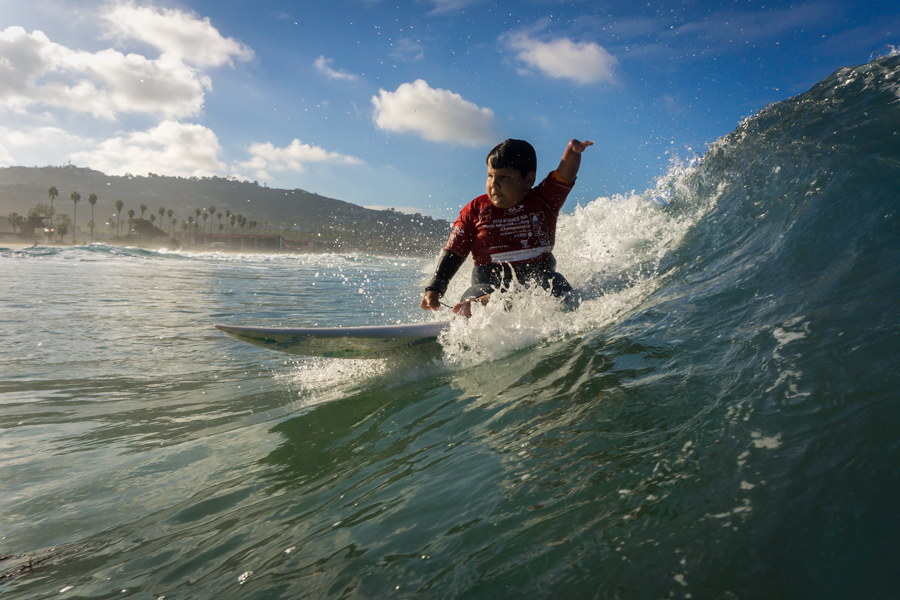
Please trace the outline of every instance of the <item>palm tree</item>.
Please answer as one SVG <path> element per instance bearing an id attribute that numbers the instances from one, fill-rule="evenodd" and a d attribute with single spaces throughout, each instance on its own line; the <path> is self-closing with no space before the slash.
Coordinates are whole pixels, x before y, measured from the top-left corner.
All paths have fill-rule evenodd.
<path id="1" fill-rule="evenodd" d="M 139 207 L 140 212 L 141 210 L 141 219 L 143 219 L 144 214 L 147 210 L 147 209 L 146 205 L 142 204 Z"/>
<path id="2" fill-rule="evenodd" d="M 160 207 L 157 212 L 158 212 L 161 225 L 163 222 L 163 217 L 165 214 L 165 209 L 162 207 Z"/>
<path id="3" fill-rule="evenodd" d="M 129 237 L 132 229 L 134 217 L 136 213 L 135 213 L 134 209 L 129 209 L 127 213 L 129 220 L 129 229 L 128 233 Z"/>
<path id="4" fill-rule="evenodd" d="M 216 212 L 216 208 L 214 205 L 210 205 L 208 209 L 208 213 L 209 212 L 211 217 L 214 217 Z M 210 221 L 210 235 L 212 232 L 212 221 Z"/>
<path id="5" fill-rule="evenodd" d="M 65 236 L 69 229 L 69 227 L 72 223 L 67 214 L 64 213 L 60 216 L 58 225 L 56 227 L 55 234 L 59 236 L 59 241 L 62 242 Z M 51 229 L 51 235 L 54 233 Z"/>
<path id="6" fill-rule="evenodd" d="M 94 207 L 97 202 L 98 198 L 96 194 L 92 193 L 89 196 L 88 201 L 92 208 L 90 227 L 91 229 L 91 243 L 93 243 L 94 215 Z"/>
<path id="7" fill-rule="evenodd" d="M 174 225 L 175 220 L 173 218 L 174 212 L 171 208 L 166 213 L 170 220 L 169 233 L 170 238 L 171 236 L 171 226 Z"/>
<path id="8" fill-rule="evenodd" d="M 222 226 L 221 228 L 221 222 L 223 215 L 223 213 L 219 212 L 216 215 L 216 217 L 219 222 L 220 227 L 218 228 L 220 232 L 223 228 Z"/>
<path id="9" fill-rule="evenodd" d="M 115 205 L 117 212 L 116 235 L 119 236 L 119 220 L 121 211 L 124 206 L 124 202 L 121 200 L 116 200 Z"/>
<path id="10" fill-rule="evenodd" d="M 74 245 L 76 242 L 75 237 L 76 233 L 77 211 L 77 203 L 81 200 L 81 196 L 77 191 L 73 191 L 70 196 L 70 197 L 74 204 L 74 210 L 73 227 L 72 234 L 73 232 L 72 244 Z"/>
<path id="11" fill-rule="evenodd" d="M 11 212 L 7 217 L 7 221 L 9 225 L 13 228 L 13 233 L 15 233 L 18 222 L 19 216 L 17 212 Z"/>
<path id="12" fill-rule="evenodd" d="M 50 229 L 53 230 L 53 200 L 60 194 L 55 186 L 51 186 L 48 191 L 48 195 L 51 201 L 50 208 Z"/>
<path id="13" fill-rule="evenodd" d="M 236 215 L 232 214 L 229 219 L 232 231 L 232 233 L 234 232 L 234 228 L 236 220 Z"/>
<path id="14" fill-rule="evenodd" d="M 225 214 L 225 218 L 226 224 L 228 223 L 231 216 L 231 211 L 228 209 L 226 209 Z"/>

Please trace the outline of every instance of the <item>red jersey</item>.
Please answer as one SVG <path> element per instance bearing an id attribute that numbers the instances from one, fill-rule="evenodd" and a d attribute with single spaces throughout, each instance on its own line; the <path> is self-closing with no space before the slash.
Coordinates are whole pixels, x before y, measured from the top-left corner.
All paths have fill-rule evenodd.
<path id="1" fill-rule="evenodd" d="M 552 257 L 558 215 L 575 182 L 565 182 L 553 171 L 539 185 L 532 189 L 520 203 L 510 208 L 504 209 L 495 207 L 486 194 L 476 198 L 463 208 L 453 226 L 445 249 L 465 259 L 471 251 L 476 266 L 493 263 L 527 263 Z"/>

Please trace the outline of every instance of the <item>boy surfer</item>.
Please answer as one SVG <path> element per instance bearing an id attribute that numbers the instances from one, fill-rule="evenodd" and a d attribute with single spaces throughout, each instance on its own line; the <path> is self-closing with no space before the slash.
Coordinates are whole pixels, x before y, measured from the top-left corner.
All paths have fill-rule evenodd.
<path id="1" fill-rule="evenodd" d="M 563 276 L 555 271 L 556 260 L 553 256 L 557 217 L 575 181 L 580 165 L 582 152 L 593 142 L 572 140 L 568 143 L 558 167 L 535 187 L 537 161 L 534 148 L 526 141 L 508 139 L 494 148 L 487 156 L 486 195 L 479 196 L 465 206 L 454 224 L 434 275 L 425 290 L 421 303 L 423 309 L 438 310 L 450 281 L 471 252 L 475 265 L 471 280 L 472 284 L 451 311 L 467 318 L 471 316 L 471 302 L 478 301 L 485 305 L 494 291 L 509 287 L 514 277 L 527 285 L 536 283 L 561 300 L 573 300 L 573 289 Z"/>

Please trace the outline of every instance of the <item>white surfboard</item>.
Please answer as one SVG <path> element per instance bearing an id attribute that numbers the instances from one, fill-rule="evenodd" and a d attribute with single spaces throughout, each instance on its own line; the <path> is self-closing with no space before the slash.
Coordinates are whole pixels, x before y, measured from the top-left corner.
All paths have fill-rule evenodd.
<path id="1" fill-rule="evenodd" d="M 449 321 L 416 324 L 333 328 L 278 328 L 245 326 L 213 325 L 218 329 L 238 340 L 273 350 L 312 357 L 367 359 L 385 358 L 412 346 L 435 342 L 439 333 L 449 325 Z"/>

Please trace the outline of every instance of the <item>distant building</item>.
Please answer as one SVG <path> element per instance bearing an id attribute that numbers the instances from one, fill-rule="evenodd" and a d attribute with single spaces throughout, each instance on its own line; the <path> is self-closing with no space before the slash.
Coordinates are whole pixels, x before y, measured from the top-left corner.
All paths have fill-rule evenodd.
<path id="1" fill-rule="evenodd" d="M 0 232 L 0 241 L 29 242 L 33 241 L 36 235 L 34 230 L 38 230 L 38 236 L 43 235 L 45 230 L 49 228 L 49 217 L 39 216 L 29 216 L 18 232 Z"/>
<path id="2" fill-rule="evenodd" d="M 46 229 L 49 229 L 50 225 L 50 217 L 44 216 L 28 216 L 25 225 L 21 228 L 20 236 L 30 238 L 34 237 L 36 228 L 39 232 L 39 234 L 43 234 Z"/>

